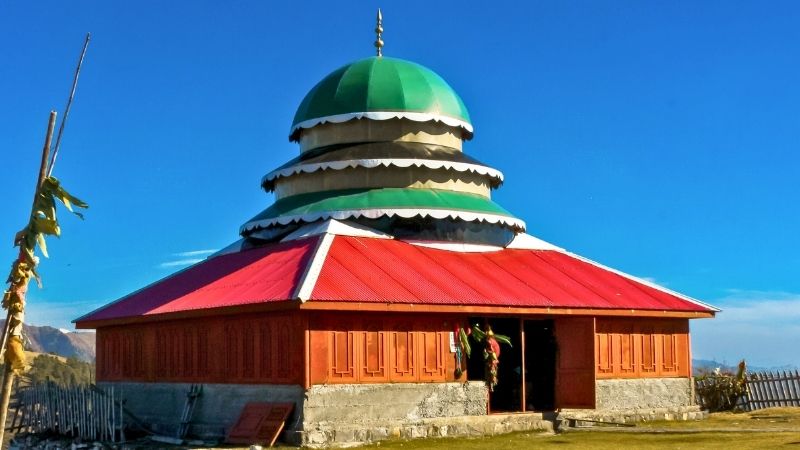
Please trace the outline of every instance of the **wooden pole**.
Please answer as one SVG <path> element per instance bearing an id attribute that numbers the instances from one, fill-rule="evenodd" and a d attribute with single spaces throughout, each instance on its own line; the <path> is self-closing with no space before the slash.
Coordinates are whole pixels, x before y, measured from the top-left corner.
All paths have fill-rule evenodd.
<path id="1" fill-rule="evenodd" d="M 526 350 L 525 335 L 525 320 L 522 318 L 520 318 L 520 338 L 521 342 L 520 346 L 521 356 L 521 411 L 525 413 L 527 409 L 526 400 L 527 396 L 526 387 L 526 363 L 525 354 Z"/>
<path id="2" fill-rule="evenodd" d="M 4 444 L 4 439 L 5 427 L 12 386 L 14 379 L 14 373 L 10 363 L 6 362 L 4 372 L 4 376 L 2 388 L 0 392 L 0 449 Z M 51 110 L 42 155 L 39 174 L 34 195 L 33 205 L 35 205 L 40 189 L 46 177 L 53 133 L 55 125 L 57 113 Z M 5 333 L 3 336 L 2 347 L 6 346 L 11 333 L 14 328 L 9 325 L 14 315 L 9 311 L 6 321 Z M 35 213 L 35 207 L 32 207 L 31 216 Z M 25 252 L 21 247 L 19 252 Z"/>
<path id="3" fill-rule="evenodd" d="M 60 125 L 53 152 L 52 158 L 47 169 L 47 176 L 51 175 L 57 158 L 62 136 L 75 94 L 80 73 L 80 72 L 91 37 L 90 33 L 87 33 L 83 47 L 79 58 L 74 77 L 73 82 L 67 104 Z"/>

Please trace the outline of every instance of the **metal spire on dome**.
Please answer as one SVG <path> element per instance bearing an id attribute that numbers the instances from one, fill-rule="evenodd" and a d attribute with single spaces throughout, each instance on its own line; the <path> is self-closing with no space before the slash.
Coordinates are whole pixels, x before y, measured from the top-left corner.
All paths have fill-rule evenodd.
<path id="1" fill-rule="evenodd" d="M 378 57 L 382 57 L 382 49 L 384 45 L 384 41 L 382 39 L 382 33 L 384 30 L 382 26 L 382 15 L 381 10 L 382 9 L 378 8 L 377 13 L 377 19 L 376 17 L 377 22 L 375 30 L 376 34 L 376 41 L 373 43 L 376 48 Z"/>

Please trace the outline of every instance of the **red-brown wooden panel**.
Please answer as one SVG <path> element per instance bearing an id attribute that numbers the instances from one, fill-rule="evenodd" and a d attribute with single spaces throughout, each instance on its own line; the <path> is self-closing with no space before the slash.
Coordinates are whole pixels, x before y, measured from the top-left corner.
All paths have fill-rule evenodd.
<path id="1" fill-rule="evenodd" d="M 155 381 L 233 383 L 301 383 L 303 375 L 303 323 L 299 313 L 267 313 L 258 315 L 224 317 L 130 325 L 98 330 L 97 379 L 103 381 Z"/>
<path id="2" fill-rule="evenodd" d="M 331 365 L 329 371 L 329 382 L 350 383 L 357 381 L 357 377 L 355 369 L 357 347 L 356 349 L 355 333 L 351 331 L 335 330 L 329 333 L 330 340 L 329 343 Z"/>
<path id="3" fill-rule="evenodd" d="M 416 350 L 414 340 L 414 333 L 407 331 L 394 330 L 390 332 L 390 348 L 391 358 L 390 377 L 391 381 L 398 382 L 406 381 L 411 382 L 416 381 Z"/>
<path id="4" fill-rule="evenodd" d="M 667 377 L 688 377 L 689 366 L 688 323 L 687 319 L 642 319 L 620 318 L 598 318 L 595 342 L 595 354 L 597 358 L 596 374 L 600 378 Z"/>
<path id="5" fill-rule="evenodd" d="M 266 444 L 272 446 L 285 426 L 285 422 L 291 414 L 294 408 L 294 403 L 269 403 L 249 402 L 245 406 L 234 426 L 230 429 L 226 438 L 226 443 L 243 444 Z"/>
<path id="6" fill-rule="evenodd" d="M 420 381 L 443 381 L 446 377 L 446 366 L 444 353 L 446 349 L 443 333 L 434 331 L 420 331 L 415 333 L 417 338 L 419 377 Z"/>
<path id="7" fill-rule="evenodd" d="M 613 365 L 613 354 L 611 342 L 611 333 L 597 333 L 596 338 L 596 358 L 598 366 L 598 374 L 613 374 L 614 370 Z"/>
<path id="8" fill-rule="evenodd" d="M 387 315 L 381 314 L 367 315 L 361 314 L 334 313 L 310 318 L 310 348 L 309 375 L 311 384 L 330 383 L 356 383 L 452 381 L 455 364 L 447 343 L 450 328 L 447 321 L 437 316 Z"/>
<path id="9" fill-rule="evenodd" d="M 555 333 L 558 346 L 558 356 L 556 390 L 556 407 L 561 408 L 595 408 L 595 402 L 595 335 L 594 318 L 557 318 L 555 322 Z"/>
<path id="10" fill-rule="evenodd" d="M 388 337 L 386 333 L 373 324 L 367 327 L 368 330 L 360 333 L 357 337 L 360 348 L 359 357 L 359 380 L 370 382 L 385 382 L 389 380 L 387 362 L 388 358 L 387 343 Z"/>
<path id="11" fill-rule="evenodd" d="M 630 375 L 635 375 L 636 371 L 635 357 L 635 353 L 636 342 L 635 337 L 632 331 L 632 327 L 625 327 L 622 333 L 616 334 L 619 338 L 619 362 L 618 371 L 623 374 Z"/>

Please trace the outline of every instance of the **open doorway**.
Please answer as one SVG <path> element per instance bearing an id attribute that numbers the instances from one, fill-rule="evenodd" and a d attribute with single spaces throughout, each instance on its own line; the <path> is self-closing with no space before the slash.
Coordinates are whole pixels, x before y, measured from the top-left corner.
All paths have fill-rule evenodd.
<path id="1" fill-rule="evenodd" d="M 553 320 L 521 320 L 517 318 L 495 318 L 473 317 L 469 319 L 470 326 L 477 324 L 484 330 L 488 324 L 496 334 L 501 334 L 510 338 L 512 346 L 501 344 L 500 363 L 498 367 L 498 383 L 489 396 L 489 412 L 553 411 L 556 405 L 556 379 L 558 346 Z M 474 381 L 485 380 L 485 364 L 483 346 L 472 341 L 472 355 L 468 358 L 466 366 L 468 379 Z"/>
<path id="2" fill-rule="evenodd" d="M 489 398 L 491 412 L 515 412 L 522 411 L 522 395 L 521 391 L 522 385 L 522 361 L 520 331 L 520 320 L 516 318 L 470 318 L 470 326 L 477 323 L 484 331 L 487 325 L 491 326 L 494 333 L 504 335 L 510 338 L 512 346 L 501 344 L 500 361 L 498 368 L 498 382 Z M 473 352 L 467 362 L 467 376 L 469 380 L 485 380 L 485 364 L 482 344 L 472 343 Z"/>
<path id="3" fill-rule="evenodd" d="M 557 343 L 552 320 L 525 320 L 524 324 L 525 354 L 525 381 L 526 411 L 551 411 L 555 409 L 556 370 L 557 358 Z"/>

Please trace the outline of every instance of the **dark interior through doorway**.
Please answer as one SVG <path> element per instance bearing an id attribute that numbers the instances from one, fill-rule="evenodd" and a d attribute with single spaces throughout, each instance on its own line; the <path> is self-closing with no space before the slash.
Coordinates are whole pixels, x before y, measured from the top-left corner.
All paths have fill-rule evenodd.
<path id="1" fill-rule="evenodd" d="M 475 317 L 468 319 L 471 326 L 477 323 L 484 331 L 488 324 L 496 334 L 509 336 L 512 346 L 501 344 L 500 363 L 498 369 L 498 383 L 489 398 L 490 412 L 553 411 L 555 404 L 555 385 L 557 349 L 552 320 L 526 320 L 522 321 L 518 318 L 494 318 Z M 483 346 L 471 339 L 472 353 L 466 364 L 468 380 L 485 380 L 485 364 Z M 522 356 L 523 347 L 525 352 L 525 408 L 522 404 L 523 392 Z M 521 326 L 524 330 L 525 346 L 522 345 Z"/>
<path id="2" fill-rule="evenodd" d="M 554 325 L 552 320 L 524 320 L 526 383 L 526 411 L 551 411 L 555 409 L 555 384 L 556 378 L 557 344 L 554 332 Z"/>

